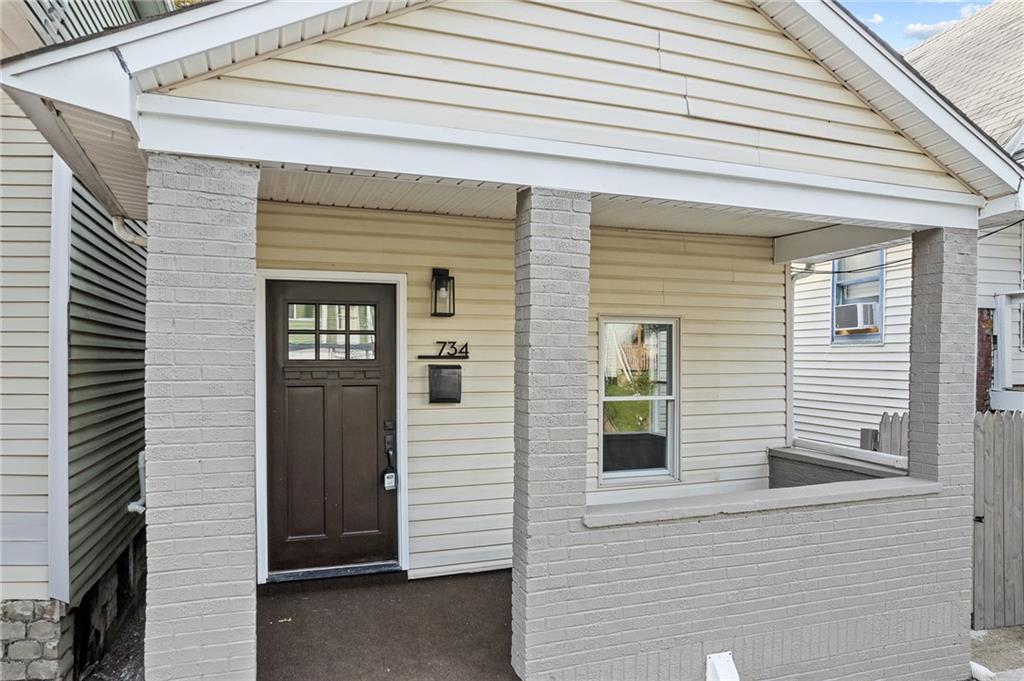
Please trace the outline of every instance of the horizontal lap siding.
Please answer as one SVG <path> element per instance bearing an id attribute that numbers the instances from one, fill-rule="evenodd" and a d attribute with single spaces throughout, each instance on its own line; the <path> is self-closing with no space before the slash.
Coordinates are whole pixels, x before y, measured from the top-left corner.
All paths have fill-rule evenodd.
<path id="1" fill-rule="evenodd" d="M 1021 267 L 1022 259 L 1022 228 L 1020 224 L 981 239 L 978 248 L 978 287 L 979 307 L 994 308 L 994 295 L 1024 289 Z M 1013 316 L 1012 330 L 1013 338 L 1014 384 L 1024 384 L 1024 353 L 1021 349 L 1021 305 L 1012 305 L 1011 309 Z"/>
<path id="2" fill-rule="evenodd" d="M 504 223 L 381 212 L 326 209 L 261 202 L 258 213 L 257 262 L 260 268 L 383 272 L 408 274 L 409 500 L 411 566 L 414 577 L 506 566 L 511 560 L 512 466 L 512 387 L 513 295 L 512 226 Z M 458 362 L 463 366 L 463 403 L 456 405 L 428 404 L 426 367 L 431 361 L 414 359 L 417 355 L 437 352 L 436 340 L 469 341 L 471 359 Z M 436 318 L 429 315 L 429 285 L 432 267 L 450 267 L 457 283 L 457 315 L 452 318 Z"/>
<path id="3" fill-rule="evenodd" d="M 417 577 L 507 566 L 510 562 L 513 467 L 513 227 L 510 223 L 385 212 L 321 208 L 264 202 L 258 213 L 257 256 L 259 268 L 407 273 L 408 278 L 409 452 L 410 543 L 412 575 Z M 766 487 L 765 447 L 783 444 L 785 432 L 785 322 L 782 269 L 771 265 L 770 240 L 641 234 L 595 227 L 593 238 L 590 397 L 591 450 L 590 489 L 596 490 L 597 396 L 597 315 L 630 313 L 679 317 L 683 328 L 682 483 L 661 486 L 661 495 Z M 426 365 L 415 356 L 436 351 L 435 340 L 469 341 L 471 358 L 463 361 L 463 402 L 458 405 L 430 405 L 427 401 Z M 436 266 L 450 267 L 457 282 L 457 315 L 448 319 L 429 317 L 429 271 Z"/>
<path id="4" fill-rule="evenodd" d="M 598 318 L 603 315 L 661 317 L 680 320 L 680 431 L 681 481 L 663 485 L 654 494 L 659 496 L 728 491 L 767 487 L 767 447 L 784 445 L 786 404 L 785 281 L 783 268 L 772 264 L 771 240 L 763 239 L 634 232 L 594 228 L 592 246 L 589 446 L 588 451 L 588 490 L 594 502 L 628 498 L 636 492 L 627 485 L 598 487 L 599 389 Z"/>
<path id="5" fill-rule="evenodd" d="M 127 503 L 140 495 L 136 453 L 144 447 L 145 254 L 114 236 L 109 215 L 76 179 L 72 193 L 71 278 L 69 317 L 69 531 L 71 599 L 74 604 L 105 570 L 143 525 L 142 516 L 127 512 Z M 142 234 L 142 225 L 132 224 L 128 227 Z"/>
<path id="6" fill-rule="evenodd" d="M 889 248 L 886 254 L 885 307 L 884 345 L 831 345 L 832 274 L 820 273 L 797 281 L 794 288 L 794 420 L 796 436 L 834 443 L 859 446 L 861 427 L 877 427 L 882 412 L 907 411 L 909 395 L 909 339 L 911 280 L 910 245 Z M 831 271 L 833 263 L 825 262 L 818 266 L 819 270 Z"/>
<path id="7" fill-rule="evenodd" d="M 751 8 L 729 3 L 704 1 L 664 6 L 618 2 L 586 2 L 558 5 L 539 3 L 445 2 L 241 67 L 217 78 L 185 84 L 172 92 L 182 96 L 412 122 L 508 134 L 686 156 L 915 186 L 964 191 L 963 187 Z"/>
<path id="8" fill-rule="evenodd" d="M 6 598 L 48 598 L 47 545 L 48 444 L 49 250 L 51 198 L 52 150 L 16 105 L 4 94 L 0 94 L 1 115 L 0 130 L 0 302 L 4 310 L 0 323 L 0 536 L 0 586 Z"/>

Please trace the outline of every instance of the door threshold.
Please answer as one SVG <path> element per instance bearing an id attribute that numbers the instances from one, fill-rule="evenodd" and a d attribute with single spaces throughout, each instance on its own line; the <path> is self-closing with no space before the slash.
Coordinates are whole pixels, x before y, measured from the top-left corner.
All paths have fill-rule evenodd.
<path id="1" fill-rule="evenodd" d="M 267 576 L 267 583 L 275 583 L 310 580 L 334 578 L 340 577 L 381 574 L 403 571 L 398 561 L 383 561 L 340 566 L 271 572 Z"/>

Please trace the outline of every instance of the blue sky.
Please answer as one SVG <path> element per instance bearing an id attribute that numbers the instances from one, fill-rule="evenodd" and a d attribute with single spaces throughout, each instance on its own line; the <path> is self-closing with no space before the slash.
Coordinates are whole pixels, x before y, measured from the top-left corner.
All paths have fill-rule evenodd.
<path id="1" fill-rule="evenodd" d="M 840 0 L 844 5 L 895 48 L 902 52 L 990 3 L 991 0 L 962 1 L 958 0 L 904 0 L 898 1 Z"/>

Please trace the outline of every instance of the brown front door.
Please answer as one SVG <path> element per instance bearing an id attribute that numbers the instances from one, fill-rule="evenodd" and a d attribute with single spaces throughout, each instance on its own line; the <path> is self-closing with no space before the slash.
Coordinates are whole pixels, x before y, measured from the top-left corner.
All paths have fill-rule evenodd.
<path id="1" fill-rule="evenodd" d="M 395 290 L 391 285 L 318 282 L 270 281 L 267 285 L 268 466 L 269 569 L 273 571 L 296 570 L 395 560 L 397 556 L 397 492 L 386 490 L 382 477 L 390 465 L 396 465 L 396 345 Z"/>

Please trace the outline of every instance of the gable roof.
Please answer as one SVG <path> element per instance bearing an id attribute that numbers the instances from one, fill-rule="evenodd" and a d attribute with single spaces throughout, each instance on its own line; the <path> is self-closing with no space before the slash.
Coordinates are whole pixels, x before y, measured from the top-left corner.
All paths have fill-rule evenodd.
<path id="1" fill-rule="evenodd" d="M 253 0 L 247 3 L 214 3 L 58 49 L 7 60 L 0 67 L 0 77 L 5 89 L 35 111 L 34 118 L 54 117 L 53 125 L 40 127 L 48 137 L 68 136 L 67 125 L 77 110 L 82 113 L 87 125 L 110 134 L 102 152 L 120 142 L 126 151 L 134 147 L 137 93 L 216 73 L 400 13 L 433 4 L 437 0 Z M 1008 155 L 897 58 L 887 52 L 881 42 L 832 1 L 752 0 L 752 5 L 818 62 L 943 166 L 981 196 L 990 199 L 1020 193 L 1024 172 Z M 69 162 L 77 172 L 88 171 L 89 160 L 94 154 L 71 148 Z M 62 103 L 64 123 L 56 112 L 47 113 L 47 100 Z M 107 191 L 113 209 L 118 200 Z"/>
<path id="2" fill-rule="evenodd" d="M 1014 134 L 1024 126 L 1024 3 L 1017 0 L 997 0 L 989 6 L 909 50 L 905 58 L 942 93 L 1000 144 L 1005 146 Z"/>

